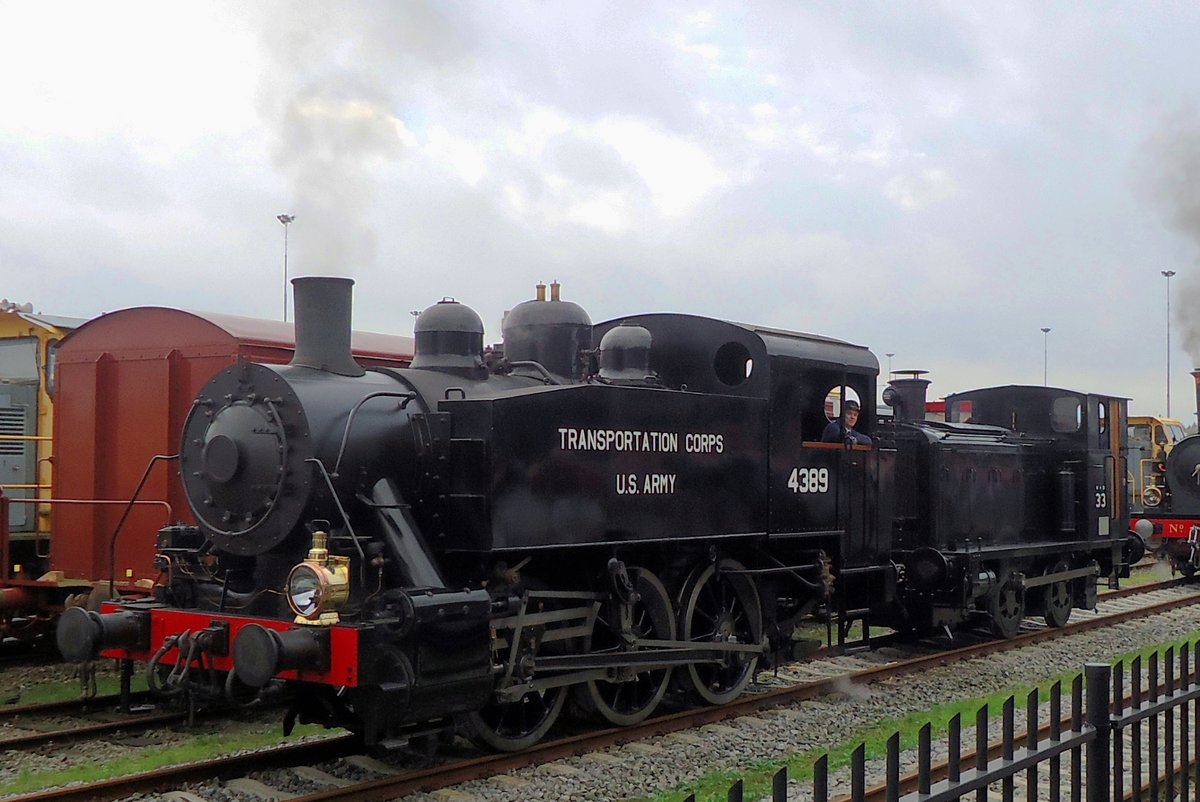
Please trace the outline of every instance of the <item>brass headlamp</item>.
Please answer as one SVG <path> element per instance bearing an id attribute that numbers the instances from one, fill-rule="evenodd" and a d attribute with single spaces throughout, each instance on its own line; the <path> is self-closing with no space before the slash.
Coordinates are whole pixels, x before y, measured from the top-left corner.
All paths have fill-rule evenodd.
<path id="1" fill-rule="evenodd" d="M 292 568 L 286 582 L 286 592 L 289 605 L 296 615 L 295 624 L 326 626 L 336 624 L 340 619 L 337 611 L 349 598 L 350 558 L 330 555 L 327 547 L 328 539 L 327 531 L 313 531 L 311 547 L 305 560 Z"/>

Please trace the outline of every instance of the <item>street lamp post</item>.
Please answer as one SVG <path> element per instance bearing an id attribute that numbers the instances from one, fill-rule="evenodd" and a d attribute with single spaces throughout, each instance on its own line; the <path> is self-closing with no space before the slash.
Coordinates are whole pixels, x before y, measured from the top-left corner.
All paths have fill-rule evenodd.
<path id="1" fill-rule="evenodd" d="M 287 306 L 288 294 L 288 227 L 295 219 L 295 215 L 281 214 L 276 217 L 284 227 L 284 234 L 283 279 L 283 320 L 286 324 L 288 317 L 288 310 Z"/>
<path id="2" fill-rule="evenodd" d="M 1171 387 L 1170 383 L 1171 369 L 1171 352 L 1170 329 L 1171 325 L 1170 316 L 1170 280 L 1177 272 L 1169 269 L 1160 272 L 1167 279 L 1166 294 L 1166 410 L 1166 417 L 1171 418 Z"/>
<path id="3" fill-rule="evenodd" d="M 1043 385 L 1048 387 L 1048 334 L 1052 329 L 1049 327 L 1043 327 L 1040 329 L 1044 336 L 1044 366 Z"/>

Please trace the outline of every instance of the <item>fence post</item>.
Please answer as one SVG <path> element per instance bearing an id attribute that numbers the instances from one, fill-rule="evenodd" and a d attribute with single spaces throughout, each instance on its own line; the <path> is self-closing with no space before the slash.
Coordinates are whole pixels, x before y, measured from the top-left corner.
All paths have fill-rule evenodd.
<path id="1" fill-rule="evenodd" d="M 1088 742 L 1086 750 L 1086 802 L 1110 802 L 1111 779 L 1110 774 L 1110 746 L 1111 720 L 1109 712 L 1109 700 L 1111 677 L 1111 667 L 1106 663 L 1087 663 L 1085 669 L 1087 682 L 1086 691 L 1086 723 L 1095 730 L 1093 739 Z"/>
<path id="2" fill-rule="evenodd" d="M 787 766 L 785 765 L 773 776 L 772 791 L 772 802 L 787 802 L 787 789 L 788 777 Z"/>

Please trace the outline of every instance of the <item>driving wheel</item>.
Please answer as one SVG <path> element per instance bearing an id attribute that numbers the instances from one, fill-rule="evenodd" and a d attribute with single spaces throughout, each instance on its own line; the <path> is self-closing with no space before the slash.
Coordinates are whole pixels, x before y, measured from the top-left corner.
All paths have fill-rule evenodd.
<path id="1" fill-rule="evenodd" d="M 1065 625 L 1070 617 L 1073 606 L 1073 597 L 1070 580 L 1060 580 L 1045 586 L 1044 617 L 1047 625 L 1051 627 L 1061 627 Z M 1068 564 L 1061 560 L 1047 569 L 1046 574 L 1060 573 L 1069 570 Z"/>
<path id="2" fill-rule="evenodd" d="M 577 702 L 585 710 L 614 725 L 626 726 L 642 721 L 651 714 L 663 698 L 671 677 L 671 668 L 635 672 L 619 681 L 591 680 L 577 687 Z M 631 635 L 639 639 L 674 640 L 676 631 L 671 601 L 663 583 L 648 569 L 634 567 L 627 570 L 638 599 L 632 605 Z M 595 622 L 587 651 L 592 654 L 606 654 L 619 655 L 630 650 L 621 648 L 623 639 L 620 622 L 621 604 L 614 598 L 602 609 Z"/>
<path id="3" fill-rule="evenodd" d="M 684 584 L 680 598 L 679 621 L 679 639 L 700 644 L 721 643 L 758 645 L 762 640 L 762 624 L 761 607 L 756 587 L 750 575 L 738 572 L 746 569 L 734 559 L 723 559 L 697 568 Z M 690 663 L 686 668 L 687 683 L 695 694 L 707 703 L 715 705 L 724 704 L 737 697 L 750 681 L 757 663 L 757 655 L 749 652 L 727 652 L 719 661 Z"/>
<path id="4" fill-rule="evenodd" d="M 568 696 L 568 687 L 555 686 L 538 690 L 532 690 L 512 702 L 494 698 L 481 709 L 467 714 L 465 721 L 465 734 L 479 745 L 494 751 L 509 752 L 525 750 L 542 739 L 555 723 L 563 709 Z M 537 654 L 562 654 L 581 639 L 543 644 L 537 627 L 526 630 L 523 639 L 531 644 L 529 653 L 525 656 L 532 660 Z M 551 600 L 539 600 L 530 611 L 537 612 L 558 606 L 559 602 Z M 521 591 L 545 589 L 545 584 L 535 579 L 526 579 Z M 506 634 L 511 638 L 513 634 L 510 629 Z"/>
<path id="5" fill-rule="evenodd" d="M 567 697 L 566 687 L 555 687 L 541 691 L 533 691 L 512 702 L 493 701 L 480 710 L 467 715 L 468 735 L 479 744 L 497 751 L 507 752 L 524 750 L 539 741 L 554 724 L 562 710 Z"/>
<path id="6" fill-rule="evenodd" d="M 1018 633 L 1024 614 L 1024 591 L 1020 588 L 1015 572 L 1006 573 L 998 586 L 988 596 L 988 609 L 991 631 L 997 636 L 1003 638 L 1012 638 Z"/>

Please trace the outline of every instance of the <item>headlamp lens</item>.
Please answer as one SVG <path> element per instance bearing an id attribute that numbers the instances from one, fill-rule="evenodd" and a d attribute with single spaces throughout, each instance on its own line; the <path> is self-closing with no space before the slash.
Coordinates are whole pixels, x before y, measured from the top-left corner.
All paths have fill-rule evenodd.
<path id="1" fill-rule="evenodd" d="M 310 566 L 301 564 L 294 568 L 288 580 L 288 595 L 289 603 L 295 613 L 302 616 L 309 617 L 315 616 L 321 609 L 323 584 L 320 575 Z"/>

